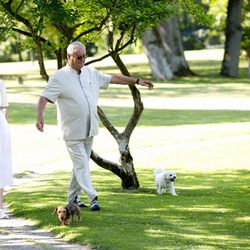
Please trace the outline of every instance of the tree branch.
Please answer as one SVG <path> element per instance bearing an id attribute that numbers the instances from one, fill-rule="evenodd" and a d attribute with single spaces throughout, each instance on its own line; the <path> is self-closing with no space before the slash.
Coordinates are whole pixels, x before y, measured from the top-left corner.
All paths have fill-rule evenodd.
<path id="1" fill-rule="evenodd" d="M 103 124 L 109 131 L 116 140 L 119 140 L 120 139 L 120 135 L 119 132 L 118 132 L 107 118 L 105 114 L 102 109 L 98 106 L 98 114 Z"/>
<path id="2" fill-rule="evenodd" d="M 120 165 L 104 159 L 101 157 L 96 153 L 92 150 L 91 154 L 91 158 L 97 165 L 101 166 L 105 169 L 109 170 L 121 178 L 122 178 L 122 176 L 126 175 L 126 170 L 121 167 Z"/>
<path id="3" fill-rule="evenodd" d="M 31 33 L 23 30 L 21 30 L 17 28 L 12 28 L 12 30 L 18 33 L 31 38 L 33 37 Z M 46 43 L 50 46 L 52 47 L 52 44 L 46 39 L 42 37 L 39 37 L 40 41 L 44 43 Z"/>
<path id="4" fill-rule="evenodd" d="M 108 12 L 105 18 L 100 22 L 99 26 L 91 28 L 81 33 L 72 40 L 75 41 L 82 37 L 83 36 L 90 33 L 94 31 L 100 31 L 105 24 L 108 19 L 110 16 L 110 12 Z"/>
<path id="5" fill-rule="evenodd" d="M 115 51 L 111 51 L 105 55 L 99 58 L 95 59 L 92 60 L 84 64 L 87 65 L 100 61 L 101 61 L 106 58 L 111 56 L 121 51 L 133 42 L 133 40 L 131 37 L 130 40 L 125 43 L 125 44 Z"/>
<path id="6" fill-rule="evenodd" d="M 20 1 L 20 2 L 16 9 L 16 12 L 20 11 L 19 10 L 22 6 L 25 0 L 24 0 Z"/>
<path id="7" fill-rule="evenodd" d="M 7 3 L 5 3 L 1 0 L 0 1 L 0 3 L 5 10 L 11 15 L 16 18 L 19 22 L 23 23 L 31 32 L 33 35 L 33 29 L 31 24 L 28 19 L 25 18 L 20 15 L 13 10 L 11 6 L 12 2 L 12 0 L 8 0 L 10 1 Z"/>

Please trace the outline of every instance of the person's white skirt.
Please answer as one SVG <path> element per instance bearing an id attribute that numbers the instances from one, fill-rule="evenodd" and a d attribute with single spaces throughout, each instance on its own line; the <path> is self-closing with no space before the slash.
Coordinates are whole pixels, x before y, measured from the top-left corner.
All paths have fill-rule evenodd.
<path id="1" fill-rule="evenodd" d="M 9 186 L 13 184 L 12 164 L 11 149 L 10 131 L 9 126 L 1 109 L 0 111 L 0 188 L 4 188 L 5 186 Z"/>

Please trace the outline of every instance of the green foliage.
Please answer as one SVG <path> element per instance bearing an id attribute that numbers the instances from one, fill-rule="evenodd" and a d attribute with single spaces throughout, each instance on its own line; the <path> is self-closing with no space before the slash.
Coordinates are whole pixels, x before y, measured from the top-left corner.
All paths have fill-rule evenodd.
<path id="1" fill-rule="evenodd" d="M 194 4 L 193 1 L 183 1 L 183 8 L 180 12 L 179 16 L 183 45 L 186 50 L 197 50 L 204 49 L 207 44 L 219 44 L 222 42 L 217 40 L 221 38 L 217 36 L 218 32 L 211 34 L 210 31 L 210 27 L 214 32 L 214 25 L 216 21 L 216 17 L 213 12 L 209 12 L 209 6 L 207 5 L 207 1 L 197 1 Z"/>
<path id="2" fill-rule="evenodd" d="M 208 42 L 206 42 L 210 45 L 215 45 L 224 44 L 224 39 L 225 39 L 224 35 L 224 31 L 226 26 L 227 10 L 227 6 L 228 0 L 224 0 L 220 1 L 213 0 L 209 2 L 208 9 L 209 7 L 208 14 L 213 15 L 215 20 L 211 27 L 209 27 L 206 31 L 206 32 L 208 36 Z M 202 1 L 205 2 L 207 1 Z"/>
<path id="3" fill-rule="evenodd" d="M 1 27 L 5 34 L 13 35 L 13 29 L 18 33 L 27 38 L 31 38 L 35 43 L 28 42 L 27 47 L 40 48 L 40 43 L 44 44 L 42 49 L 51 52 L 58 53 L 59 48 L 65 49 L 68 43 L 73 40 L 80 40 L 85 43 L 103 39 L 104 35 L 108 34 L 109 24 L 111 21 L 113 25 L 113 32 L 117 37 L 118 45 L 117 50 L 127 42 L 129 44 L 135 42 L 148 28 L 157 25 L 164 19 L 169 17 L 180 9 L 183 4 L 187 11 L 193 15 L 197 21 L 207 24 L 211 23 L 211 17 L 205 15 L 203 10 L 191 0 L 187 1 L 169 0 L 156 1 L 154 0 L 145 0 L 141 1 L 135 0 L 121 0 L 113 1 L 105 0 L 101 1 L 97 0 L 69 0 L 65 1 L 55 0 L 40 0 L 22 1 L 14 0 L 9 3 L 0 0 L 0 11 L 3 23 L 11 22 L 11 25 Z"/>
<path id="4" fill-rule="evenodd" d="M 35 13 L 37 18 L 44 17 L 47 19 L 47 23 L 55 24 L 53 23 L 62 24 L 69 24 L 69 25 L 73 24 L 79 20 L 80 16 L 80 15 L 79 11 L 68 4 L 63 5 L 61 1 L 54 0 L 46 1 L 34 0 L 34 3 L 36 7 L 33 9 Z"/>
<path id="5" fill-rule="evenodd" d="M 203 0 L 203 3 L 209 7 L 209 11 L 208 12 L 209 14 L 214 16 L 215 21 L 210 28 L 206 31 L 209 37 L 209 44 L 222 44 L 224 41 L 224 32 L 226 24 L 228 0 L 223 0 L 219 1 L 215 0 L 206 1 L 208 0 Z M 249 49 L 250 47 L 250 7 L 249 2 L 248 0 L 244 0 L 243 3 L 242 16 L 241 21 L 243 34 L 242 45 L 242 49 L 246 51 L 248 55 L 250 53 Z"/>
<path id="6" fill-rule="evenodd" d="M 0 62 L 8 62 L 15 61 L 19 60 L 19 56 L 18 53 L 22 54 L 22 58 L 27 60 L 28 58 L 28 57 L 27 53 L 22 53 L 21 45 L 20 47 L 19 44 L 18 39 L 19 38 L 15 39 L 13 37 L 9 37 L 5 42 L 0 43 Z"/>
<path id="7" fill-rule="evenodd" d="M 0 31 L 0 42 L 3 41 L 7 40 L 10 37 L 16 37 L 15 33 L 12 29 L 14 25 L 14 21 L 11 18 L 10 19 L 8 14 L 2 11 L 1 4 L 0 7 L 0 24 L 1 22 Z"/>
<path id="8" fill-rule="evenodd" d="M 206 0 L 201 1 L 206 5 L 208 5 L 208 13 L 213 16 L 214 20 L 214 21 L 211 28 L 216 30 L 219 31 L 224 31 L 226 25 L 227 7 L 228 0 L 223 0 L 217 1 L 219 0 L 212 0 L 208 1 Z"/>
<path id="9" fill-rule="evenodd" d="M 215 19 L 211 14 L 206 14 L 204 8 L 201 7 L 201 5 L 196 3 L 196 1 L 190 0 L 183 0 L 182 3 L 183 8 L 187 13 L 191 14 L 194 18 L 195 22 L 199 23 L 205 26 L 210 26 L 214 23 Z"/>
<path id="10" fill-rule="evenodd" d="M 148 27 L 154 26 L 158 24 L 165 18 L 173 14 L 177 7 L 176 1 L 156 1 L 146 0 L 142 1 L 128 0 L 126 1 L 118 1 L 120 2 L 117 6 L 115 11 L 112 14 L 112 20 L 114 23 L 116 32 L 119 32 L 119 30 L 128 29 L 134 24 L 136 25 L 136 31 L 139 36 L 143 34 Z"/>
<path id="11" fill-rule="evenodd" d="M 153 173 L 153 168 L 140 168 L 137 172 L 143 187 L 137 191 L 120 191 L 120 180 L 110 172 L 103 170 L 96 170 L 91 173 L 94 184 L 98 191 L 101 208 L 100 212 L 93 212 L 82 208 L 82 215 L 80 223 L 74 220 L 70 226 L 62 227 L 56 215 L 51 215 L 56 206 L 65 204 L 71 173 L 62 171 L 46 175 L 34 176 L 22 185 L 16 187 L 6 195 L 6 200 L 15 215 L 34 221 L 37 226 L 50 230 L 53 234 L 58 235 L 74 242 L 85 244 L 102 249 L 130 250 L 173 249 L 248 249 L 250 244 L 249 237 L 249 213 L 250 199 L 248 190 L 250 170 L 239 169 L 235 170 L 222 170 L 214 172 L 199 172 L 177 169 L 177 178 L 175 186 L 178 196 L 174 197 L 169 194 L 157 195 L 155 189 Z"/>

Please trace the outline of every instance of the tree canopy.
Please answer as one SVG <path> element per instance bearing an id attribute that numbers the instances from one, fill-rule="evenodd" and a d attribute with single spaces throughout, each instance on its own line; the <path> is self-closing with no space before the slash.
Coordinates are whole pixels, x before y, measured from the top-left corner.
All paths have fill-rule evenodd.
<path id="1" fill-rule="evenodd" d="M 192 0 L 185 1 L 179 0 L 163 0 L 159 1 L 155 0 L 66 0 L 0 0 L 0 22 L 1 20 L 0 35 L 1 39 L 5 40 L 9 37 L 15 36 L 19 34 L 25 37 L 22 46 L 29 49 L 34 48 L 37 52 L 42 76 L 46 79 L 48 79 L 43 63 L 43 51 L 48 51 L 56 55 L 58 63 L 58 68 L 62 67 L 65 62 L 65 49 L 69 42 L 79 40 L 85 43 L 98 41 L 104 35 L 108 35 L 109 51 L 106 56 L 117 53 L 130 44 L 135 42 L 137 38 L 142 36 L 147 29 L 158 24 L 164 19 L 170 16 L 181 8 L 185 8 L 200 21 L 207 23 L 211 22 L 211 17 L 204 15 L 204 11 Z"/>

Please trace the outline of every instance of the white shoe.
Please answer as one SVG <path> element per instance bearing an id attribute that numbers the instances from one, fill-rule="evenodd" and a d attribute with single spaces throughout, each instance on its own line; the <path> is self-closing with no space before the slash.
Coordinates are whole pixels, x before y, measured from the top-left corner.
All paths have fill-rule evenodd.
<path id="1" fill-rule="evenodd" d="M 0 210 L 0 219 L 7 219 L 10 217 L 6 214 L 5 214 L 3 210 Z"/>

